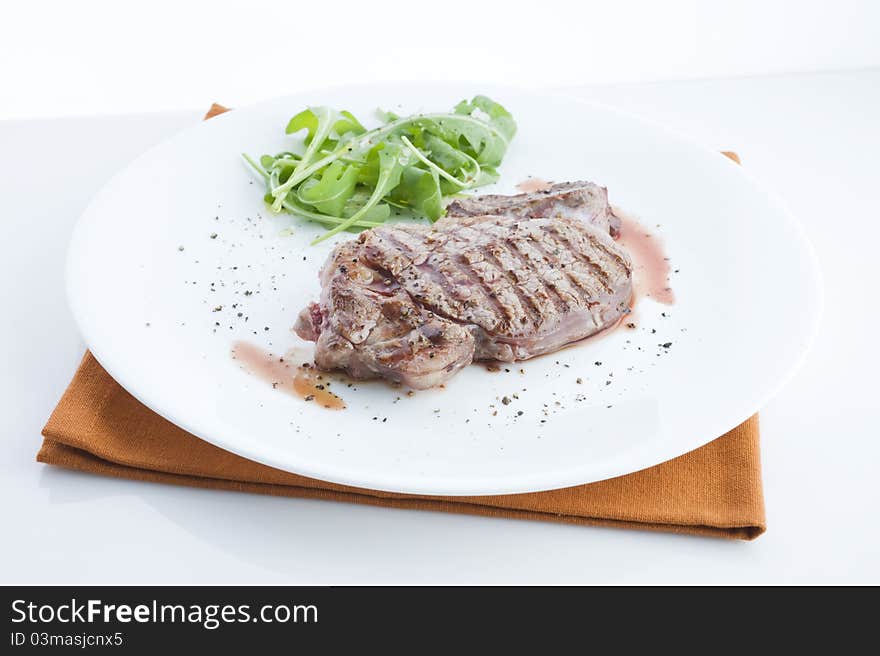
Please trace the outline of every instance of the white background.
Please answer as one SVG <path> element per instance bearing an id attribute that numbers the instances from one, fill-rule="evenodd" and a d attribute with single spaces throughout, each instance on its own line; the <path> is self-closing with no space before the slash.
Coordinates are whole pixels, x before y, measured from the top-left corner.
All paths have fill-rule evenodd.
<path id="1" fill-rule="evenodd" d="M 861 69 L 880 66 L 878 11 L 873 3 L 735 3 L 719 9 L 712 3 L 601 3 L 577 14 L 547 1 L 508 9 L 454 11 L 432 2 L 434 15 L 413 2 L 402 14 L 390 3 L 372 7 L 326 3 L 338 26 L 328 31 L 302 8 L 280 3 L 229 13 L 213 2 L 203 14 L 177 3 L 171 9 L 133 5 L 115 10 L 115 24 L 80 2 L 69 11 L 57 2 L 6 10 L 0 28 L 0 117 L 8 118 L 184 109 L 169 113 L 0 122 L 0 298 L 3 302 L 0 339 L 6 348 L 0 375 L 0 515 L 0 582 L 252 582 L 278 583 L 505 582 L 880 582 L 878 507 L 878 324 L 876 245 L 880 239 L 877 154 L 880 150 L 880 71 L 808 73 L 812 70 Z M 41 427 L 71 376 L 83 348 L 63 300 L 63 258 L 72 225 L 90 197 L 113 172 L 151 144 L 194 122 L 212 99 L 238 105 L 311 85 L 393 78 L 467 78 L 573 87 L 571 93 L 640 114 L 692 134 L 712 148 L 738 150 L 750 171 L 780 193 L 807 228 L 824 274 L 826 313 L 816 345 L 798 376 L 761 412 L 763 460 L 769 531 L 753 543 L 374 508 L 119 481 L 50 468 L 34 463 Z M 595 86 L 602 83 L 732 76 L 742 79 Z"/>
<path id="2" fill-rule="evenodd" d="M 334 0 L 326 2 L 259 0 L 250 2 L 155 0 L 150 2 L 46 0 L 5 4 L 0 29 L 0 118 L 100 114 L 199 108 L 217 98 L 235 106 L 329 84 L 378 80 L 486 80 L 534 87 L 688 79 L 880 67 L 880 4 L 871 0 L 741 0 L 722 2 L 703 0 L 549 0 L 480 2 L 475 0 Z"/>

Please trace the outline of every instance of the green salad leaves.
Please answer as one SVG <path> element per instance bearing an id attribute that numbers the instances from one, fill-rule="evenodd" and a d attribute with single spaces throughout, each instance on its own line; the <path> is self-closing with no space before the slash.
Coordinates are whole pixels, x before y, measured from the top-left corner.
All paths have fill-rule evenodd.
<path id="1" fill-rule="evenodd" d="M 516 124 L 507 109 L 485 96 L 477 96 L 469 101 L 462 101 L 449 113 L 420 114 L 404 117 L 388 112 L 377 112 L 384 125 L 368 131 L 349 111 L 339 111 L 326 107 L 309 107 L 290 119 L 286 129 L 288 135 L 305 132 L 301 153 L 286 151 L 273 156 L 263 155 L 258 162 L 244 153 L 243 158 L 266 182 L 265 202 L 276 212 L 286 211 L 326 226 L 329 230 L 312 243 L 317 243 L 345 230 L 361 230 L 377 226 L 389 218 L 392 206 L 435 221 L 444 213 L 443 197 L 493 182 L 498 178 L 497 170 L 516 131 Z"/>

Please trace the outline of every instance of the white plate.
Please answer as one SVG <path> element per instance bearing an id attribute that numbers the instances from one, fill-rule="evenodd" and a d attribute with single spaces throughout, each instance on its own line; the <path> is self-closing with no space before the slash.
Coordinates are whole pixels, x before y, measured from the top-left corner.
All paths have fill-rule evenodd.
<path id="1" fill-rule="evenodd" d="M 727 158 L 657 126 L 603 108 L 560 97 L 497 88 L 400 84 L 310 92 L 241 109 L 196 125 L 145 153 L 109 182 L 94 199 L 76 227 L 69 253 L 68 288 L 71 306 L 89 348 L 111 375 L 140 401 L 184 429 L 223 448 L 277 468 L 338 483 L 406 493 L 477 495 L 545 490 L 600 480 L 654 465 L 708 443 L 757 411 L 795 370 L 813 334 L 820 306 L 813 255 L 798 225 L 776 199 Z M 459 374 L 443 389 L 407 395 L 379 382 L 340 389 L 349 408 L 335 413 L 281 392 L 243 371 L 229 355 L 234 340 L 246 339 L 278 354 L 303 343 L 289 330 L 299 309 L 318 294 L 317 271 L 333 243 L 307 246 L 319 229 L 291 216 L 272 217 L 262 203 L 262 186 L 243 165 L 238 153 L 273 153 L 293 145 L 283 132 L 287 119 L 307 105 L 328 104 L 368 119 L 379 106 L 401 112 L 449 110 L 459 99 L 486 91 L 512 111 L 520 129 L 501 168 L 502 180 L 491 191 L 510 193 L 528 175 L 554 180 L 590 179 L 608 187 L 612 203 L 638 216 L 662 236 L 672 263 L 676 304 L 668 308 L 645 299 L 639 304 L 636 330 L 621 329 L 605 337 L 495 373 L 475 364 Z"/>

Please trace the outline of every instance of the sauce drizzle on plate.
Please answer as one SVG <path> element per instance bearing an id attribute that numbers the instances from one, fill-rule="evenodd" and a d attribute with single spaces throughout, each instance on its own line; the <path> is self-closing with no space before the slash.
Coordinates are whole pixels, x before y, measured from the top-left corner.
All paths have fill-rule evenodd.
<path id="1" fill-rule="evenodd" d="M 295 360 L 285 357 L 272 354 L 257 346 L 245 341 L 238 341 L 233 344 L 232 358 L 237 361 L 246 372 L 272 385 L 273 389 L 280 390 L 332 410 L 341 410 L 347 408 L 344 400 L 329 389 L 331 383 L 323 374 L 308 364 L 297 365 Z"/>
<path id="2" fill-rule="evenodd" d="M 617 207 L 612 207 L 613 214 L 621 219 L 621 232 L 618 243 L 628 251 L 633 261 L 634 305 L 640 297 L 648 297 L 664 305 L 671 305 L 676 301 L 670 282 L 671 267 L 665 251 L 662 239 L 645 228 L 634 216 L 623 211 Z"/>

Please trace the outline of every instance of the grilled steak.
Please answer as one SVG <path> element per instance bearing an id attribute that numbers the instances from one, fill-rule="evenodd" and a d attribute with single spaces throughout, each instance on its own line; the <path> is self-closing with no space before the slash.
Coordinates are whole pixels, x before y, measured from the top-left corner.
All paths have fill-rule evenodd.
<path id="1" fill-rule="evenodd" d="M 504 214 L 443 218 L 432 226 L 394 224 L 371 229 L 335 249 L 321 271 L 322 292 L 320 301 L 303 310 L 294 329 L 302 338 L 316 341 L 315 362 L 320 369 L 345 371 L 355 378 L 383 377 L 419 389 L 439 385 L 473 360 L 512 362 L 551 352 L 614 324 L 628 309 L 631 292 L 631 263 L 628 255 L 609 238 L 607 224 L 599 228 L 576 218 L 532 218 Z"/>
<path id="2" fill-rule="evenodd" d="M 620 231 L 620 219 L 613 214 L 608 202 L 607 189 L 587 181 L 576 181 L 554 184 L 542 191 L 509 196 L 499 195 L 484 195 L 454 201 L 447 206 L 447 215 L 452 217 L 490 215 L 505 215 L 523 218 L 554 217 L 563 217 L 580 220 L 593 225 L 616 238 Z"/>

